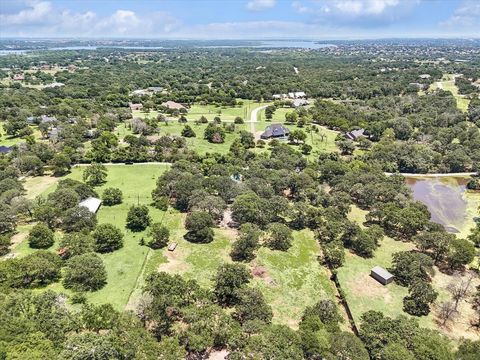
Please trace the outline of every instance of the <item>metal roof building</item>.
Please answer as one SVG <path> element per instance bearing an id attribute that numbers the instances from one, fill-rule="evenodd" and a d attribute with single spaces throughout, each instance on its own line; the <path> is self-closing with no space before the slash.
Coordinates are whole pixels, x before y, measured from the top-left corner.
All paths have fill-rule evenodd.
<path id="1" fill-rule="evenodd" d="M 386 285 L 392 282 L 394 277 L 395 276 L 383 268 L 379 266 L 375 266 L 375 267 L 371 269 L 370 277 L 371 276 L 372 277 L 379 282 L 384 285 Z"/>
<path id="2" fill-rule="evenodd" d="M 101 204 L 101 200 L 97 198 L 93 197 L 90 197 L 85 199 L 79 203 L 79 206 L 86 207 L 90 212 L 95 213 L 97 212 Z"/>

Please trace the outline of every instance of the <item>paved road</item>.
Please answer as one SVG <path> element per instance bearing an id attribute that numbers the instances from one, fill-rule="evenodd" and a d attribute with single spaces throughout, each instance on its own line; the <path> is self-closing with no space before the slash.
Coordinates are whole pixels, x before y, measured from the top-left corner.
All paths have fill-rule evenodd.
<path id="1" fill-rule="evenodd" d="M 112 166 L 121 166 L 140 165 L 172 165 L 172 163 L 168 162 L 143 162 L 135 163 L 127 165 L 123 162 L 119 162 L 121 163 L 102 163 L 103 165 Z M 72 167 L 80 167 L 89 166 L 92 164 L 86 163 L 78 163 L 80 164 L 76 164 Z"/>
<path id="2" fill-rule="evenodd" d="M 405 173 L 395 173 L 401 175 L 405 177 L 462 177 L 473 176 L 477 174 L 476 172 L 464 172 L 462 173 L 433 173 L 425 174 Z M 394 174 L 394 173 L 391 173 L 385 172 L 385 175 L 390 176 Z"/>
<path id="3" fill-rule="evenodd" d="M 254 136 L 256 132 L 255 127 L 255 123 L 257 122 L 257 118 L 258 112 L 266 108 L 269 105 L 263 105 L 252 110 L 250 119 L 249 124 L 250 122 L 250 131 Z"/>

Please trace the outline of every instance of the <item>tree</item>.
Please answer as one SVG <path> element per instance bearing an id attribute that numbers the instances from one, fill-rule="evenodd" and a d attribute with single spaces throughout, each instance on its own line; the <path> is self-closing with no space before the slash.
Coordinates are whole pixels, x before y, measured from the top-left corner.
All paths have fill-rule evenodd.
<path id="1" fill-rule="evenodd" d="M 404 286 L 411 284 L 416 280 L 429 280 L 430 274 L 433 274 L 433 260 L 428 256 L 424 254 L 406 251 L 404 252 L 393 253 L 393 258 L 392 267 L 390 270 L 395 277 L 395 281 Z"/>
<path id="2" fill-rule="evenodd" d="M 353 334 L 348 332 L 343 331 L 339 333 L 332 337 L 332 342 L 330 352 L 334 357 L 327 357 L 327 359 L 336 360 L 369 360 L 370 358 L 368 352 L 365 347 L 361 340 Z"/>
<path id="3" fill-rule="evenodd" d="M 321 300 L 312 306 L 309 306 L 305 309 L 302 317 L 302 321 L 310 317 L 317 317 L 324 324 L 326 328 L 329 332 L 334 333 L 341 331 L 339 325 L 342 321 L 343 323 L 343 319 L 338 311 L 337 305 L 333 301 L 329 300 Z"/>
<path id="4" fill-rule="evenodd" d="M 127 217 L 126 222 L 126 227 L 131 230 L 135 232 L 139 232 L 145 230 L 149 225 L 151 221 L 151 217 L 149 215 L 149 210 L 147 206 L 143 205 L 135 206 L 130 207 Z"/>
<path id="5" fill-rule="evenodd" d="M 454 239 L 450 242 L 449 251 L 447 256 L 447 260 L 449 264 L 451 269 L 460 269 L 474 260 L 475 256 L 475 248 L 472 243 L 465 239 Z"/>
<path id="6" fill-rule="evenodd" d="M 232 260 L 237 261 L 251 261 L 255 257 L 254 252 L 259 246 L 259 240 L 261 233 L 260 229 L 254 224 L 247 223 L 240 226 L 239 233 L 237 239 L 232 246 L 232 250 L 230 254 Z"/>
<path id="7" fill-rule="evenodd" d="M 88 210 L 86 207 L 80 206 L 76 206 L 65 211 L 62 221 L 62 227 L 65 231 L 70 232 L 75 232 L 89 230 L 93 230 L 97 222 L 96 215 Z"/>
<path id="8" fill-rule="evenodd" d="M 478 359 L 478 355 L 480 354 L 480 340 L 477 340 L 463 339 L 458 347 L 458 350 L 455 356 L 456 360 L 474 360 Z"/>
<path id="9" fill-rule="evenodd" d="M 83 173 L 83 181 L 92 186 L 98 186 L 106 182 L 107 175 L 108 175 L 106 166 L 102 164 L 96 163 L 94 163 L 86 168 Z"/>
<path id="10" fill-rule="evenodd" d="M 270 323 L 273 316 L 271 307 L 267 304 L 263 295 L 258 289 L 245 287 L 238 291 L 238 302 L 235 307 L 235 311 L 233 316 L 241 323 L 248 321 L 254 320 L 258 320 L 262 321 L 266 323 Z"/>
<path id="11" fill-rule="evenodd" d="M 291 131 L 288 138 L 289 141 L 294 143 L 297 144 L 300 142 L 302 142 L 302 143 L 306 140 L 307 136 L 305 132 L 301 130 L 297 129 Z"/>
<path id="12" fill-rule="evenodd" d="M 164 226 L 160 223 L 153 223 L 150 227 L 149 231 L 149 235 L 151 239 L 148 243 L 148 246 L 154 249 L 157 249 L 165 247 L 168 244 L 170 233 L 167 227 Z"/>
<path id="13" fill-rule="evenodd" d="M 211 216 L 208 212 L 199 211 L 199 212 L 188 213 L 185 223 L 185 227 L 188 231 L 184 236 L 188 241 L 198 243 L 207 243 L 213 241 L 213 231 L 211 228 L 214 224 Z"/>
<path id="14" fill-rule="evenodd" d="M 52 230 L 47 226 L 38 222 L 32 229 L 29 234 L 28 238 L 29 246 L 32 248 L 41 248 L 46 249 L 53 245 L 54 241 L 54 234 Z"/>
<path id="15" fill-rule="evenodd" d="M 105 223 L 97 226 L 92 234 L 92 236 L 95 241 L 95 251 L 102 253 L 109 252 L 116 250 L 123 247 L 123 234 L 120 229 L 111 224 Z"/>
<path id="16" fill-rule="evenodd" d="M 184 137 L 190 138 L 191 137 L 196 137 L 196 135 L 192 128 L 188 125 L 185 125 L 183 129 L 182 130 L 181 135 Z"/>
<path id="17" fill-rule="evenodd" d="M 244 265 L 234 263 L 232 264 L 223 264 L 218 269 L 214 281 L 214 295 L 219 303 L 224 306 L 229 306 L 237 304 L 239 300 L 239 295 L 238 291 L 246 284 L 249 282 L 252 276 L 248 270 Z"/>
<path id="18" fill-rule="evenodd" d="M 245 149 L 254 148 L 255 146 L 255 138 L 253 134 L 247 131 L 242 131 L 244 130 L 240 131 L 240 142 Z"/>
<path id="19" fill-rule="evenodd" d="M 313 149 L 311 145 L 307 144 L 304 144 L 301 146 L 301 150 L 302 154 L 307 155 L 309 155 L 311 153 L 312 149 Z"/>
<path id="20" fill-rule="evenodd" d="M 63 283 L 66 288 L 72 289 L 75 291 L 94 291 L 103 287 L 106 283 L 107 275 L 102 259 L 95 253 L 85 253 L 85 254 L 74 256 L 68 260 L 65 270 Z"/>
<path id="21" fill-rule="evenodd" d="M 117 205 L 122 203 L 122 199 L 123 195 L 121 190 L 117 188 L 108 188 L 106 189 L 105 189 L 102 196 L 103 204 L 109 206 Z"/>
<path id="22" fill-rule="evenodd" d="M 345 139 L 343 140 L 337 141 L 336 144 L 339 148 L 341 152 L 342 155 L 351 155 L 355 149 L 355 144 L 350 140 Z"/>
<path id="23" fill-rule="evenodd" d="M 426 252 L 431 253 L 436 264 L 441 261 L 448 252 L 449 244 L 457 237 L 453 234 L 448 233 L 445 231 L 435 231 L 433 232 L 423 232 L 415 236 L 413 240 L 420 250 Z"/>
<path id="24" fill-rule="evenodd" d="M 65 233 L 60 241 L 59 252 L 64 260 L 74 256 L 79 255 L 86 253 L 95 251 L 95 243 L 91 235 L 80 232 Z"/>
<path id="25" fill-rule="evenodd" d="M 454 306 L 455 310 L 457 310 L 459 302 L 467 297 L 469 293 L 471 283 L 473 279 L 473 275 L 468 275 L 467 279 L 459 278 L 455 279 L 455 281 L 447 285 L 447 289 L 450 293 L 454 302 Z"/>
<path id="26" fill-rule="evenodd" d="M 285 225 L 280 223 L 271 223 L 267 228 L 267 236 L 265 242 L 266 246 L 273 250 L 285 251 L 289 249 L 293 240 L 292 230 Z"/>
<path id="27" fill-rule="evenodd" d="M 71 168 L 71 161 L 69 157 L 66 154 L 62 153 L 57 153 L 51 161 L 51 163 L 50 163 L 52 167 L 53 173 L 55 176 L 62 176 L 69 172 Z"/>
<path id="28" fill-rule="evenodd" d="M 416 360 L 429 360 L 433 359 L 438 360 L 453 360 L 454 358 L 452 349 L 452 345 L 448 339 L 434 330 L 428 329 L 423 329 L 414 336 L 412 340 L 413 352 Z"/>
<path id="29" fill-rule="evenodd" d="M 444 327 L 449 320 L 453 320 L 458 312 L 455 308 L 455 304 L 450 301 L 446 301 L 441 303 L 439 307 L 438 316 L 441 321 L 441 325 Z"/>
<path id="30" fill-rule="evenodd" d="M 345 260 L 345 250 L 343 245 L 341 241 L 330 241 L 332 242 L 322 243 L 322 248 L 325 261 L 334 269 L 338 268 L 342 266 Z"/>
<path id="31" fill-rule="evenodd" d="M 48 195 L 48 203 L 51 204 L 62 211 L 64 211 L 74 207 L 78 204 L 80 199 L 78 194 L 72 189 L 68 188 L 61 188 Z"/>
<path id="32" fill-rule="evenodd" d="M 214 124 L 210 123 L 205 129 L 204 134 L 204 139 L 205 139 L 212 143 L 223 143 L 225 139 L 225 132 L 223 128 Z"/>
<path id="33" fill-rule="evenodd" d="M 437 298 L 438 294 L 428 282 L 421 280 L 417 280 L 410 284 L 409 289 L 409 295 L 403 299 L 404 311 L 412 315 L 419 316 L 426 316 L 430 311 L 430 304 L 434 302 Z"/>
<path id="34" fill-rule="evenodd" d="M 65 360 L 104 360 L 121 358 L 118 347 L 113 335 L 107 334 L 100 334 L 89 332 L 85 332 L 83 333 L 75 334 L 70 337 L 65 344 L 64 348 L 60 354 L 58 359 Z"/>
<path id="35" fill-rule="evenodd" d="M 236 118 L 235 116 L 234 123 L 235 124 L 244 124 L 244 122 L 243 118 L 242 118 L 238 116 Z"/>

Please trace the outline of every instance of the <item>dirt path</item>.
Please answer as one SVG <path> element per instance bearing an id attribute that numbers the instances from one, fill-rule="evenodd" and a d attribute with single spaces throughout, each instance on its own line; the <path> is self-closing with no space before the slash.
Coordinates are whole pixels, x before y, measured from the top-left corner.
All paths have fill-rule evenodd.
<path id="1" fill-rule="evenodd" d="M 36 177 L 27 177 L 25 180 L 24 186 L 26 190 L 26 198 L 33 199 L 37 196 L 41 194 L 51 186 L 60 180 L 60 178 L 51 176 L 38 176 Z"/>

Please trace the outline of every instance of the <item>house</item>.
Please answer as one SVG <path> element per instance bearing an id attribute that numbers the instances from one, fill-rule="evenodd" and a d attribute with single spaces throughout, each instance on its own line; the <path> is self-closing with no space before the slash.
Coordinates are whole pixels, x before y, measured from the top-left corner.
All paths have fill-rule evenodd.
<path id="1" fill-rule="evenodd" d="M 148 91 L 152 93 L 162 92 L 163 90 L 163 88 L 162 87 L 158 87 L 152 86 L 153 87 L 148 87 L 147 90 Z"/>
<path id="2" fill-rule="evenodd" d="M 306 93 L 302 91 L 298 91 L 300 92 L 289 92 L 288 95 L 289 98 L 294 99 L 304 98 L 306 97 Z"/>
<path id="3" fill-rule="evenodd" d="M 361 129 L 353 130 L 349 132 L 346 132 L 344 135 L 345 138 L 351 140 L 356 140 L 360 137 L 365 136 L 364 134 L 365 130 L 363 128 Z"/>
<path id="4" fill-rule="evenodd" d="M 184 109 L 186 109 L 186 107 L 179 103 L 172 101 L 166 101 L 161 104 L 161 106 L 165 107 L 169 109 L 179 110 Z"/>
<path id="5" fill-rule="evenodd" d="M 147 91 L 142 89 L 137 89 L 139 90 L 135 90 L 130 94 L 140 96 L 144 96 L 148 95 Z"/>
<path id="6" fill-rule="evenodd" d="M 176 248 L 178 244 L 175 242 L 171 243 L 168 247 L 168 251 L 174 251 Z"/>
<path id="7" fill-rule="evenodd" d="M 26 122 L 27 120 L 27 124 L 35 124 L 36 122 L 36 118 L 32 116 L 28 117 L 27 116 Z"/>
<path id="8" fill-rule="evenodd" d="M 309 101 L 305 99 L 295 99 L 294 101 L 293 99 L 292 105 L 296 108 L 301 106 L 305 106 L 309 104 Z"/>
<path id="9" fill-rule="evenodd" d="M 50 123 L 55 122 L 57 121 L 56 117 L 50 117 L 46 115 L 42 115 L 40 118 L 40 123 Z"/>
<path id="10" fill-rule="evenodd" d="M 3 154 L 7 153 L 13 150 L 12 149 L 11 147 L 3 146 L 4 145 L 0 146 L 0 153 Z"/>
<path id="11" fill-rule="evenodd" d="M 23 74 L 16 74 L 13 76 L 13 80 L 16 81 L 23 81 L 25 78 Z"/>
<path id="12" fill-rule="evenodd" d="M 266 139 L 284 137 L 288 136 L 290 132 L 290 130 L 281 124 L 272 124 L 266 128 L 264 132 L 260 135 L 261 139 Z"/>
<path id="13" fill-rule="evenodd" d="M 422 74 L 418 76 L 422 79 L 428 79 L 432 76 L 428 74 Z"/>
<path id="14" fill-rule="evenodd" d="M 55 127 L 52 127 L 47 133 L 47 138 L 53 142 L 57 142 L 56 141 L 58 138 L 59 133 L 59 129 Z"/>
<path id="15" fill-rule="evenodd" d="M 393 275 L 389 272 L 383 268 L 379 266 L 375 266 L 375 267 L 371 269 L 370 277 L 371 276 L 372 277 L 383 285 L 386 285 L 392 282 L 394 278 L 394 275 Z"/>
<path id="16" fill-rule="evenodd" d="M 96 213 L 98 210 L 100 206 L 102 201 L 100 199 L 93 197 L 88 197 L 79 203 L 78 206 L 87 208 L 91 213 Z"/>
<path id="17" fill-rule="evenodd" d="M 68 65 L 68 71 L 73 72 L 77 69 L 77 66 L 73 64 L 69 64 L 71 65 Z"/>
<path id="18" fill-rule="evenodd" d="M 44 86 L 44 88 L 54 88 L 61 87 L 65 86 L 65 84 L 60 82 L 54 82 L 50 84 Z"/>
<path id="19" fill-rule="evenodd" d="M 143 104 L 139 103 L 130 103 L 129 106 L 132 111 L 137 110 L 142 110 L 143 108 Z"/>

